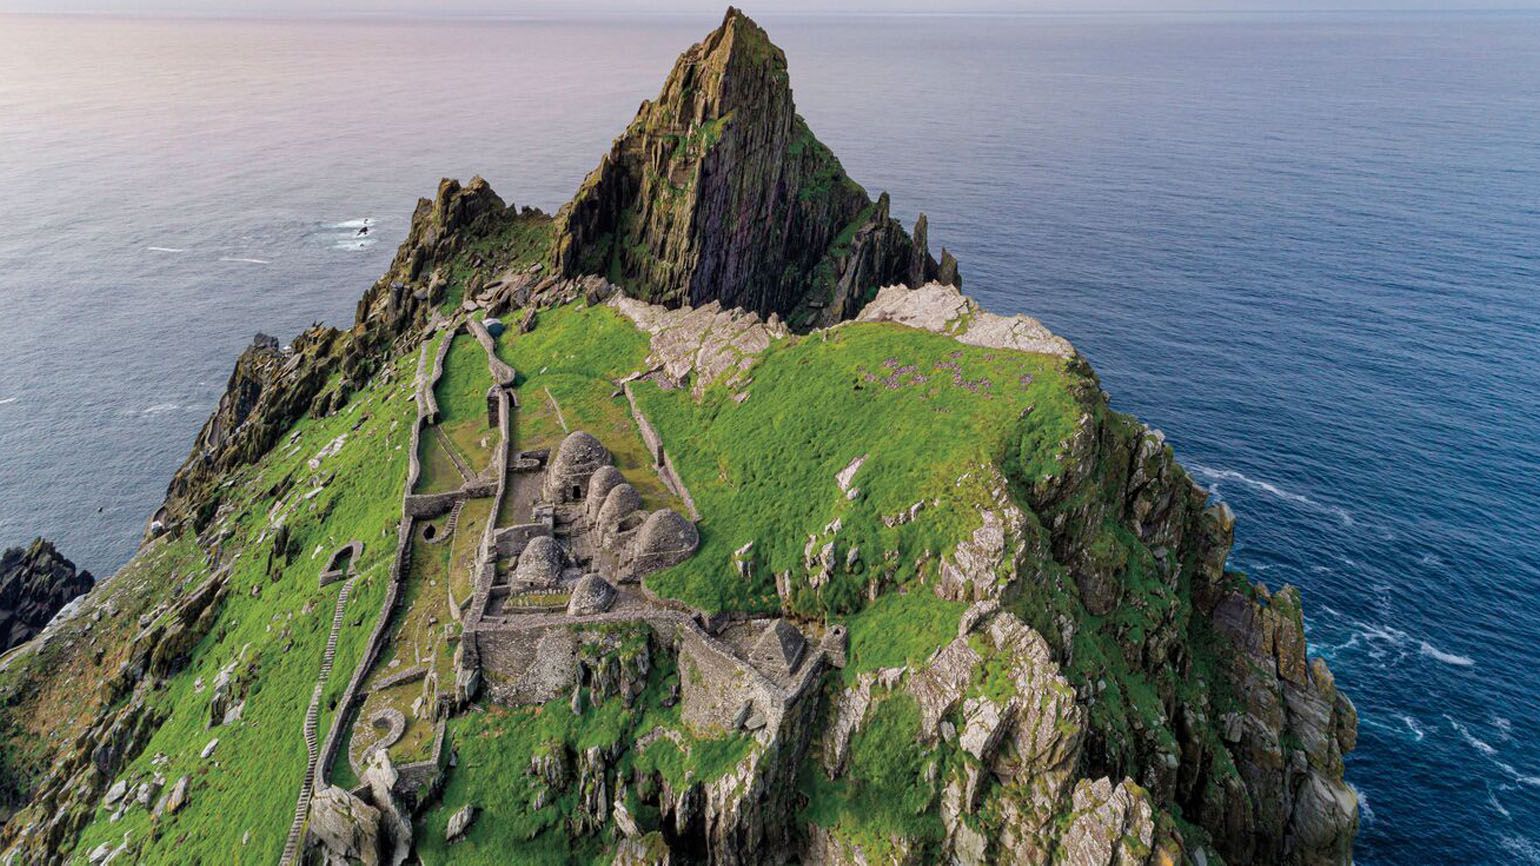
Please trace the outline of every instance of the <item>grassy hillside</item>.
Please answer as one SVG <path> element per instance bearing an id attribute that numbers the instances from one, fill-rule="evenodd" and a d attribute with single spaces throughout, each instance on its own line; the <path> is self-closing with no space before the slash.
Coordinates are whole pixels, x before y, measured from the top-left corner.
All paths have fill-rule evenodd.
<path id="1" fill-rule="evenodd" d="M 153 820 L 146 809 L 134 808 L 114 823 L 104 808 L 81 836 L 78 853 L 129 837 L 144 841 L 138 863 L 274 863 L 281 850 L 305 767 L 306 753 L 301 728 L 329 631 L 340 583 L 319 587 L 318 576 L 333 551 L 353 539 L 364 541 L 364 552 L 354 566 L 360 576 L 349 600 L 336 654 L 335 669 L 322 700 L 321 736 L 334 721 L 329 709 L 340 696 L 376 619 L 386 586 L 406 468 L 405 449 L 415 411 L 409 393 L 415 357 L 399 363 L 397 380 L 360 391 L 345 410 L 327 419 L 303 419 L 275 451 L 231 482 L 219 524 L 228 535 L 221 545 L 232 553 L 231 592 L 213 632 L 194 650 L 193 661 L 156 696 L 168 719 L 120 778 L 163 776 L 168 787 L 184 774 L 191 778 L 187 805 L 180 812 Z M 251 682 L 240 721 L 208 728 L 210 690 L 220 670 L 234 660 Z M 277 523 L 289 526 L 289 561 L 268 560 Z M 310 464 L 325 448 L 345 436 L 341 449 Z M 207 760 L 199 755 L 215 737 L 219 742 Z"/>
<path id="2" fill-rule="evenodd" d="M 709 610 L 772 610 L 778 605 L 773 574 L 803 572 L 808 539 L 828 540 L 827 527 L 838 520 L 837 566 L 827 584 L 814 588 L 803 582 L 793 586 L 788 608 L 807 617 L 841 616 L 859 611 L 873 581 L 884 587 L 901 587 L 921 576 L 978 526 L 978 504 L 990 500 L 991 469 L 1006 455 L 1017 420 L 1028 406 L 1043 425 L 1069 434 L 1082 409 L 1066 387 L 1073 376 L 1062 359 L 965 346 L 948 337 L 886 324 L 847 324 L 829 331 L 775 343 L 753 369 L 745 400 L 723 387 L 712 387 L 698 404 L 686 390 L 666 391 L 647 381 L 636 386 L 638 399 L 664 439 L 702 513 L 702 547 L 695 557 L 648 580 L 653 589 Z M 752 540 L 757 569 L 751 581 L 728 580 L 733 552 Z M 855 496 L 837 486 L 835 475 L 864 457 L 852 481 Z M 923 499 L 925 504 L 911 523 L 887 527 L 882 518 L 905 513 Z M 846 565 L 852 548 L 859 560 Z"/>

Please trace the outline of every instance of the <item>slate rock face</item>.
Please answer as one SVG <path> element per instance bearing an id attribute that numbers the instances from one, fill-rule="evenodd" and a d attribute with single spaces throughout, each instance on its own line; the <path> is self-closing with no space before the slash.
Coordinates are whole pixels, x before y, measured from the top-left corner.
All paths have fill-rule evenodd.
<path id="1" fill-rule="evenodd" d="M 765 314 L 778 313 L 800 327 L 848 319 L 877 287 L 893 283 L 917 285 L 940 276 L 939 266 L 927 251 L 923 215 L 912 239 L 889 214 L 886 194 L 874 203 L 795 112 L 784 53 L 746 16 L 730 7 L 721 26 L 679 58 L 656 99 L 643 103 L 637 115 L 557 217 L 554 265 L 560 274 L 603 274 L 633 297 L 670 306 L 701 306 L 713 300 Z"/>
<path id="2" fill-rule="evenodd" d="M 30 639 L 43 629 L 58 611 L 70 601 L 89 590 L 95 581 L 89 571 L 78 571 L 73 563 L 63 557 L 52 543 L 39 537 L 26 548 L 10 548 L 0 555 L 0 653 L 8 650 Z"/>

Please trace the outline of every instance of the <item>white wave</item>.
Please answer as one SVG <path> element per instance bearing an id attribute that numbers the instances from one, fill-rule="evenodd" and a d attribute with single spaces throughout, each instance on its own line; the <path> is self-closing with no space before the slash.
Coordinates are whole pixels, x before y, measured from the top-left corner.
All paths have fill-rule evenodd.
<path id="1" fill-rule="evenodd" d="M 1394 653 L 1394 661 L 1400 661 L 1407 653 L 1406 646 L 1410 638 L 1405 631 L 1388 626 L 1364 623 L 1356 623 L 1359 629 L 1354 639 L 1361 638 L 1369 655 L 1376 660 L 1383 660 Z"/>
<path id="2" fill-rule="evenodd" d="M 1540 864 L 1540 846 L 1526 836 L 1503 836 L 1499 843 L 1517 858 L 1532 864 Z"/>
<path id="3" fill-rule="evenodd" d="M 139 414 L 143 416 L 152 416 L 177 411 L 183 408 L 180 404 L 172 402 L 155 404 L 140 410 Z"/>
<path id="4" fill-rule="evenodd" d="M 266 265 L 271 264 L 271 261 L 253 258 L 235 257 L 222 257 L 218 260 L 222 262 L 243 263 Z"/>
<path id="5" fill-rule="evenodd" d="M 1489 802 L 1497 812 L 1501 814 L 1504 818 L 1511 819 L 1511 814 L 1502 804 L 1498 799 L 1496 793 L 1489 784 L 1488 788 L 1489 798 Z"/>
<path id="6" fill-rule="evenodd" d="M 1348 786 L 1354 793 L 1358 803 L 1362 822 L 1366 824 L 1374 822 L 1375 816 L 1367 796 L 1359 787 L 1349 782 Z"/>
<path id="7" fill-rule="evenodd" d="M 1434 554 L 1429 553 L 1422 556 L 1419 560 L 1420 564 L 1428 566 L 1442 566 L 1443 562 L 1441 558 Z"/>
<path id="8" fill-rule="evenodd" d="M 5 405 L 17 402 L 19 398 L 15 397 L 6 398 L 0 399 L 0 405 Z"/>
<path id="9" fill-rule="evenodd" d="M 1210 484 L 1210 492 L 1219 495 L 1218 484 L 1223 481 L 1232 481 L 1263 492 L 1282 500 L 1336 516 L 1344 526 L 1352 526 L 1354 522 L 1350 513 L 1339 506 L 1323 504 L 1305 495 L 1284 489 L 1269 482 L 1252 478 L 1236 470 L 1218 469 L 1194 463 L 1189 465 L 1190 472 Z"/>
<path id="10" fill-rule="evenodd" d="M 1475 665 L 1475 661 L 1469 657 L 1445 652 L 1435 647 L 1425 640 L 1420 642 L 1420 650 L 1421 654 L 1450 665 L 1464 667 L 1471 667 Z"/>
<path id="11" fill-rule="evenodd" d="M 356 229 L 360 228 L 371 227 L 375 224 L 375 220 L 371 217 L 365 217 L 332 224 L 330 227 L 336 229 Z"/>
<path id="12" fill-rule="evenodd" d="M 1540 776 L 1521 772 L 1511 764 L 1499 759 L 1495 748 L 1483 740 L 1473 735 L 1465 725 L 1445 713 L 1444 717 L 1467 744 L 1490 760 L 1490 762 L 1515 782 L 1530 787 L 1540 787 Z"/>
<path id="13" fill-rule="evenodd" d="M 1504 740 L 1511 739 L 1512 722 L 1508 719 L 1500 716 L 1494 716 L 1492 720 L 1493 726 L 1499 730 Z"/>
<path id="14" fill-rule="evenodd" d="M 1425 738 L 1425 733 L 1416 719 L 1408 715 L 1403 714 L 1398 716 L 1419 743 Z"/>
<path id="15" fill-rule="evenodd" d="M 1446 714 L 1444 717 L 1467 744 L 1488 757 L 1496 756 L 1496 750 L 1489 744 L 1473 735 L 1465 725 Z"/>
<path id="16" fill-rule="evenodd" d="M 148 246 L 145 250 L 150 251 L 168 253 L 181 253 L 186 251 L 184 248 L 174 248 L 155 246 Z"/>

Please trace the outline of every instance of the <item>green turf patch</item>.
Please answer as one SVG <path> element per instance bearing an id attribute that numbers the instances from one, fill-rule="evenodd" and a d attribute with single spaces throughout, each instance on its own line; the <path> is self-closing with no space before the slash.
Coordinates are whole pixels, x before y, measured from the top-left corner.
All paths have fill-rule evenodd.
<path id="1" fill-rule="evenodd" d="M 985 475 L 1016 442 L 1018 418 L 1030 407 L 1032 416 L 1071 424 L 1081 409 L 1067 387 L 1074 378 L 1060 358 L 960 345 L 948 337 L 887 324 L 851 324 L 817 335 L 774 343 L 750 373 L 752 382 L 742 403 L 724 388 L 712 386 L 698 403 L 685 390 L 665 391 L 648 381 L 635 385 L 639 401 L 660 432 L 701 512 L 702 547 L 693 559 L 648 578 L 653 589 L 711 611 L 730 609 L 769 611 L 777 607 L 774 573 L 804 574 L 807 539 L 839 518 L 839 567 L 824 587 L 794 590 L 791 609 L 807 616 L 842 615 L 861 608 L 874 567 L 898 585 L 919 576 L 916 562 L 934 561 L 979 526 L 978 508 L 990 495 Z M 730 563 L 731 553 L 752 539 L 760 566 L 753 581 L 738 579 Z M 866 461 L 854 478 L 857 495 L 853 500 L 835 484 L 835 475 L 862 455 Z M 881 518 L 908 511 L 923 496 L 933 498 L 911 523 L 888 527 Z M 849 548 L 858 548 L 859 563 L 845 567 Z"/>
<path id="2" fill-rule="evenodd" d="M 809 801 L 803 817 L 833 832 L 836 836 L 859 846 L 873 862 L 885 862 L 895 850 L 894 837 L 905 840 L 919 853 L 939 843 L 945 833 L 934 805 L 935 787 L 924 783 L 928 766 L 941 760 L 936 750 L 923 747 L 918 740 L 920 720 L 918 703 L 906 692 L 897 692 L 875 704 L 865 725 L 852 738 L 848 770 L 839 780 L 831 781 L 809 763 L 800 782 Z M 917 862 L 927 862 L 923 855 Z"/>
<path id="3" fill-rule="evenodd" d="M 955 638 L 965 604 L 941 599 L 923 587 L 907 593 L 887 593 L 848 620 L 850 648 L 845 674 L 847 680 L 853 680 L 856 674 L 881 668 L 920 665 L 935 651 Z"/>
<path id="4" fill-rule="evenodd" d="M 104 842 L 120 843 L 125 832 L 145 844 L 136 862 L 155 864 L 198 862 L 272 863 L 280 856 L 307 759 L 302 724 L 321 661 L 341 583 L 320 587 L 318 576 L 332 552 L 354 538 L 364 541 L 364 550 L 354 566 L 359 575 L 347 607 L 331 677 L 323 694 L 320 734 L 324 738 L 334 718 L 331 709 L 342 692 L 378 614 L 386 585 L 407 465 L 405 444 L 416 409 L 409 395 L 414 357 L 402 362 L 395 382 L 363 389 L 341 412 L 324 419 L 305 418 L 295 426 L 299 438 L 278 446 L 261 461 L 236 473 L 224 501 L 232 508 L 224 519 L 231 534 L 224 547 L 241 552 L 232 565 L 229 594 L 213 630 L 194 650 L 190 664 L 151 699 L 169 716 L 123 775 L 136 778 L 159 772 L 169 786 L 184 774 L 191 780 L 186 808 L 153 822 L 145 809 L 135 808 L 113 823 L 104 809 L 83 832 L 75 851 L 86 852 Z M 237 658 L 254 672 L 241 720 L 209 729 L 210 688 L 221 668 Z M 270 540 L 277 520 L 289 526 L 291 559 L 269 565 Z M 312 470 L 307 461 L 345 433 L 346 443 Z M 207 760 L 199 755 L 214 737 L 220 741 Z"/>

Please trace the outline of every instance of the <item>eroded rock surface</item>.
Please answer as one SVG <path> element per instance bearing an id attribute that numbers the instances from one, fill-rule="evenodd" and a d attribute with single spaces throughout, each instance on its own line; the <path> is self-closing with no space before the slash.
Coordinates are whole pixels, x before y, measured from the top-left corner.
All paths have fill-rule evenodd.
<path id="1" fill-rule="evenodd" d="M 555 270 L 566 275 L 607 274 L 634 297 L 669 306 L 703 306 L 712 300 L 809 325 L 837 321 L 852 314 L 877 286 L 895 282 L 920 283 L 942 275 L 927 249 L 923 216 L 912 239 L 890 215 L 885 194 L 875 204 L 795 112 L 784 54 L 753 21 L 730 7 L 720 27 L 680 57 L 656 99 L 647 101 L 556 219 Z M 955 283 L 955 262 L 947 271 Z"/>
<path id="2" fill-rule="evenodd" d="M 73 563 L 63 557 L 51 542 L 38 538 L 25 548 L 12 548 L 0 553 L 0 654 L 38 634 L 66 604 L 91 588 L 95 580 L 88 571 L 78 571 Z"/>
<path id="3" fill-rule="evenodd" d="M 1073 346 L 1065 339 L 1055 335 L 1035 319 L 1022 315 L 1007 317 L 986 311 L 955 286 L 932 282 L 913 289 L 903 285 L 886 285 L 855 317 L 857 321 L 897 323 L 924 330 L 951 335 L 965 344 L 1070 357 L 1076 355 Z"/>

